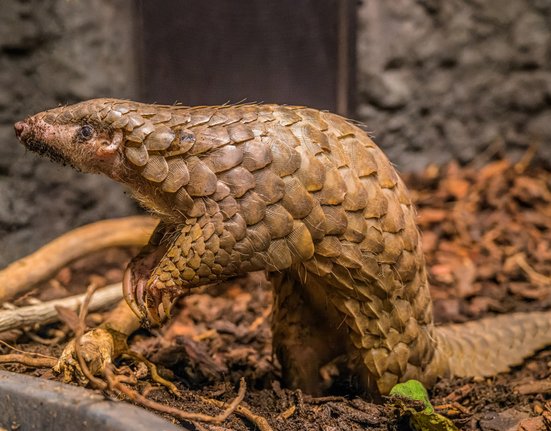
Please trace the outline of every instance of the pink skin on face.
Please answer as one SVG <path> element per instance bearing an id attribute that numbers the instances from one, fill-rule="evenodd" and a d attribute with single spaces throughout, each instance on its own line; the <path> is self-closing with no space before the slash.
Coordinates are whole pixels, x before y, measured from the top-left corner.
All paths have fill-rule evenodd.
<path id="1" fill-rule="evenodd" d="M 119 152 L 123 139 L 123 134 L 121 130 L 98 129 L 92 125 L 72 123 L 66 124 L 56 124 L 54 115 L 49 114 L 46 120 L 41 117 L 41 113 L 14 124 L 15 132 L 20 141 L 30 150 L 49 157 L 53 161 L 71 165 L 80 171 L 95 173 L 103 172 L 112 178 L 116 179 L 116 168 L 121 160 Z M 82 133 L 86 128 L 86 134 Z"/>

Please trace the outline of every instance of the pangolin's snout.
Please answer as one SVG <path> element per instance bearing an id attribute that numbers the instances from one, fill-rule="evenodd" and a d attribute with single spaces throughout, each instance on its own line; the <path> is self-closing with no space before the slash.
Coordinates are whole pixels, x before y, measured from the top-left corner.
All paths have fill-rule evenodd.
<path id="1" fill-rule="evenodd" d="M 30 125 L 24 121 L 19 121 L 14 125 L 15 133 L 18 139 L 24 139 L 29 135 L 30 131 Z"/>
<path id="2" fill-rule="evenodd" d="M 55 141 L 52 145 L 52 136 L 56 137 L 48 128 L 43 126 L 47 123 L 37 121 L 33 118 L 29 118 L 29 119 L 17 122 L 14 126 L 15 133 L 20 142 L 29 150 L 48 157 L 52 162 L 73 166 L 71 161 L 60 149 L 56 148 Z"/>

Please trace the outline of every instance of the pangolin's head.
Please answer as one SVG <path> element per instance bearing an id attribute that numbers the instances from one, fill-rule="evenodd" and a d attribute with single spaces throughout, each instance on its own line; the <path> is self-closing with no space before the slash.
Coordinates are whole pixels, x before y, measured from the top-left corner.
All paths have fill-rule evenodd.
<path id="1" fill-rule="evenodd" d="M 190 178 L 186 161 L 189 150 L 196 142 L 195 134 L 189 130 L 190 116 L 188 107 L 155 105 L 116 99 L 93 99 L 84 102 L 56 108 L 33 115 L 15 124 L 16 135 L 27 148 L 60 163 L 68 164 L 83 172 L 102 173 L 129 186 L 137 199 L 146 207 L 155 212 L 169 216 L 174 205 L 171 201 L 179 190 L 186 185 Z M 182 190 L 180 197 L 179 213 L 188 211 L 193 205 L 192 199 Z M 208 177 L 209 185 L 216 184 L 216 177 L 212 174 Z M 200 115 L 197 120 L 204 121 Z"/>
<path id="2" fill-rule="evenodd" d="M 188 158 L 208 149 L 204 141 L 229 142 L 228 132 L 224 129 L 225 137 L 204 133 L 201 141 L 191 129 L 194 125 L 206 123 L 214 113 L 212 109 L 205 113 L 199 112 L 192 118 L 189 107 L 147 104 L 117 99 L 93 99 L 81 103 L 56 108 L 33 115 L 15 124 L 15 131 L 18 138 L 28 149 L 49 157 L 53 161 L 68 164 L 83 172 L 102 173 L 117 181 L 126 184 L 140 203 L 163 218 L 179 218 L 193 209 L 194 201 L 186 188 L 190 181 L 193 165 L 196 172 L 194 183 L 199 192 L 205 191 L 212 195 L 217 185 L 217 177 L 196 157 L 192 157 L 192 166 L 188 167 Z M 196 143 L 202 144 L 195 151 L 191 151 Z"/>
<path id="3" fill-rule="evenodd" d="M 71 165 L 77 170 L 96 173 L 102 172 L 111 176 L 113 167 L 121 163 L 122 157 L 123 129 L 115 122 L 122 118 L 124 113 L 129 111 L 131 102 L 113 99 L 95 99 L 72 105 L 63 106 L 36 114 L 16 123 L 15 132 L 20 141 L 30 150 L 49 157 L 52 161 Z"/>

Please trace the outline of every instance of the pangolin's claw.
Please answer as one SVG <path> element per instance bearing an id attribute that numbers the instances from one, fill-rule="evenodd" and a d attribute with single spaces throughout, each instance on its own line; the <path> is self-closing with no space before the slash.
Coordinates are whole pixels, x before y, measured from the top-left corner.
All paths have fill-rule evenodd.
<path id="1" fill-rule="evenodd" d="M 145 316 L 147 312 L 147 302 L 145 296 L 145 283 L 142 279 L 138 279 L 135 284 L 134 291 L 134 298 L 140 311 L 142 316 Z"/>
<path id="2" fill-rule="evenodd" d="M 133 284 L 133 280 L 132 273 L 129 266 L 124 273 L 122 285 L 123 287 L 123 296 L 128 305 L 135 314 L 141 320 L 143 320 L 145 316 L 143 312 L 138 305 L 135 294 L 135 289 Z"/>
<path id="3" fill-rule="evenodd" d="M 163 287 L 159 287 L 149 282 L 146 291 L 146 301 L 148 318 L 152 324 L 161 326 L 169 319 L 174 297 L 173 292 L 169 291 Z"/>
<path id="4" fill-rule="evenodd" d="M 174 302 L 172 297 L 173 296 L 167 293 L 162 294 L 162 310 L 163 318 L 164 318 L 163 322 L 169 319 L 171 312 L 172 306 Z"/>
<path id="5" fill-rule="evenodd" d="M 154 288 L 148 288 L 147 291 L 145 301 L 147 305 L 146 307 L 147 313 L 147 317 L 149 321 L 152 326 L 159 326 L 161 323 L 161 317 L 159 313 L 159 291 Z"/>
<path id="6" fill-rule="evenodd" d="M 159 326 L 166 322 L 170 316 L 170 312 L 173 304 L 174 297 L 173 292 L 167 291 L 164 287 L 160 287 L 155 283 L 155 279 L 147 282 L 142 279 L 135 280 L 132 274 L 132 270 L 128 267 L 124 273 L 123 284 L 123 294 L 124 298 L 134 313 L 140 318 L 142 325 L 146 327 Z"/>

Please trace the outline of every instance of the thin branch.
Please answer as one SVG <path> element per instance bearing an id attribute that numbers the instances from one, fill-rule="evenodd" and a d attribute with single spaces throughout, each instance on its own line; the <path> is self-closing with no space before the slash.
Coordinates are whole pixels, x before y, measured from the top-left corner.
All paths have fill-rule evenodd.
<path id="1" fill-rule="evenodd" d="M 519 253 L 514 256 L 514 258 L 519 267 L 525 272 L 532 283 L 540 285 L 547 286 L 551 285 L 551 278 L 536 271 L 527 261 L 523 253 Z"/>
<path id="2" fill-rule="evenodd" d="M 84 300 L 86 295 L 83 294 L 50 301 L 35 305 L 23 307 L 11 310 L 0 310 L 0 332 L 8 330 L 38 323 L 41 324 L 50 323 L 59 319 L 56 307 L 60 306 L 74 310 L 77 310 Z M 90 304 L 90 310 L 94 311 L 108 306 L 113 304 L 120 300 L 122 296 L 122 288 L 120 283 L 116 283 L 98 290 Z"/>
<path id="3" fill-rule="evenodd" d="M 261 431 L 273 431 L 267 420 L 263 417 L 254 413 L 249 409 L 243 405 L 239 405 L 236 409 L 236 413 L 242 416 L 254 424 Z M 211 403 L 215 405 L 220 408 L 223 408 L 224 404 L 223 402 L 218 400 L 201 397 L 204 402 Z"/>
<path id="4" fill-rule="evenodd" d="M 50 368 L 54 366 L 57 361 L 55 358 L 41 357 L 33 357 L 26 354 L 5 354 L 0 356 L 0 364 L 15 363 L 23 364 L 29 367 L 38 368 Z"/>
<path id="5" fill-rule="evenodd" d="M 177 408 L 161 404 L 152 400 L 146 398 L 137 392 L 118 382 L 111 369 L 107 366 L 106 371 L 106 376 L 111 385 L 112 389 L 120 392 L 136 403 L 156 411 L 168 414 L 181 420 L 192 421 L 198 421 L 206 423 L 210 423 L 219 424 L 226 420 L 237 408 L 244 398 L 246 390 L 246 382 L 241 378 L 238 394 L 223 412 L 215 416 L 212 416 L 201 413 L 196 413 L 183 411 Z"/>
<path id="6" fill-rule="evenodd" d="M 50 356 L 35 352 L 27 352 L 19 349 L 2 340 L 0 340 L 0 344 L 1 344 L 12 350 L 20 353 L 24 355 L 30 355 L 44 358 L 53 359 L 57 359 L 51 356 Z"/>
<path id="7" fill-rule="evenodd" d="M 96 284 L 91 284 L 88 288 L 83 301 L 79 314 L 79 323 L 76 329 L 75 340 L 74 339 L 75 353 L 81 370 L 87 379 L 96 387 L 103 390 L 107 388 L 107 383 L 100 379 L 93 376 L 82 355 L 80 341 L 86 329 L 85 319 L 93 296 L 97 288 Z"/>
<path id="8" fill-rule="evenodd" d="M 157 366 L 146 358 L 141 353 L 137 352 L 128 349 L 121 354 L 132 357 L 136 360 L 144 363 L 148 369 L 151 375 L 152 380 L 167 388 L 171 393 L 180 398 L 181 398 L 181 394 L 176 385 L 160 376 L 158 372 Z"/>

